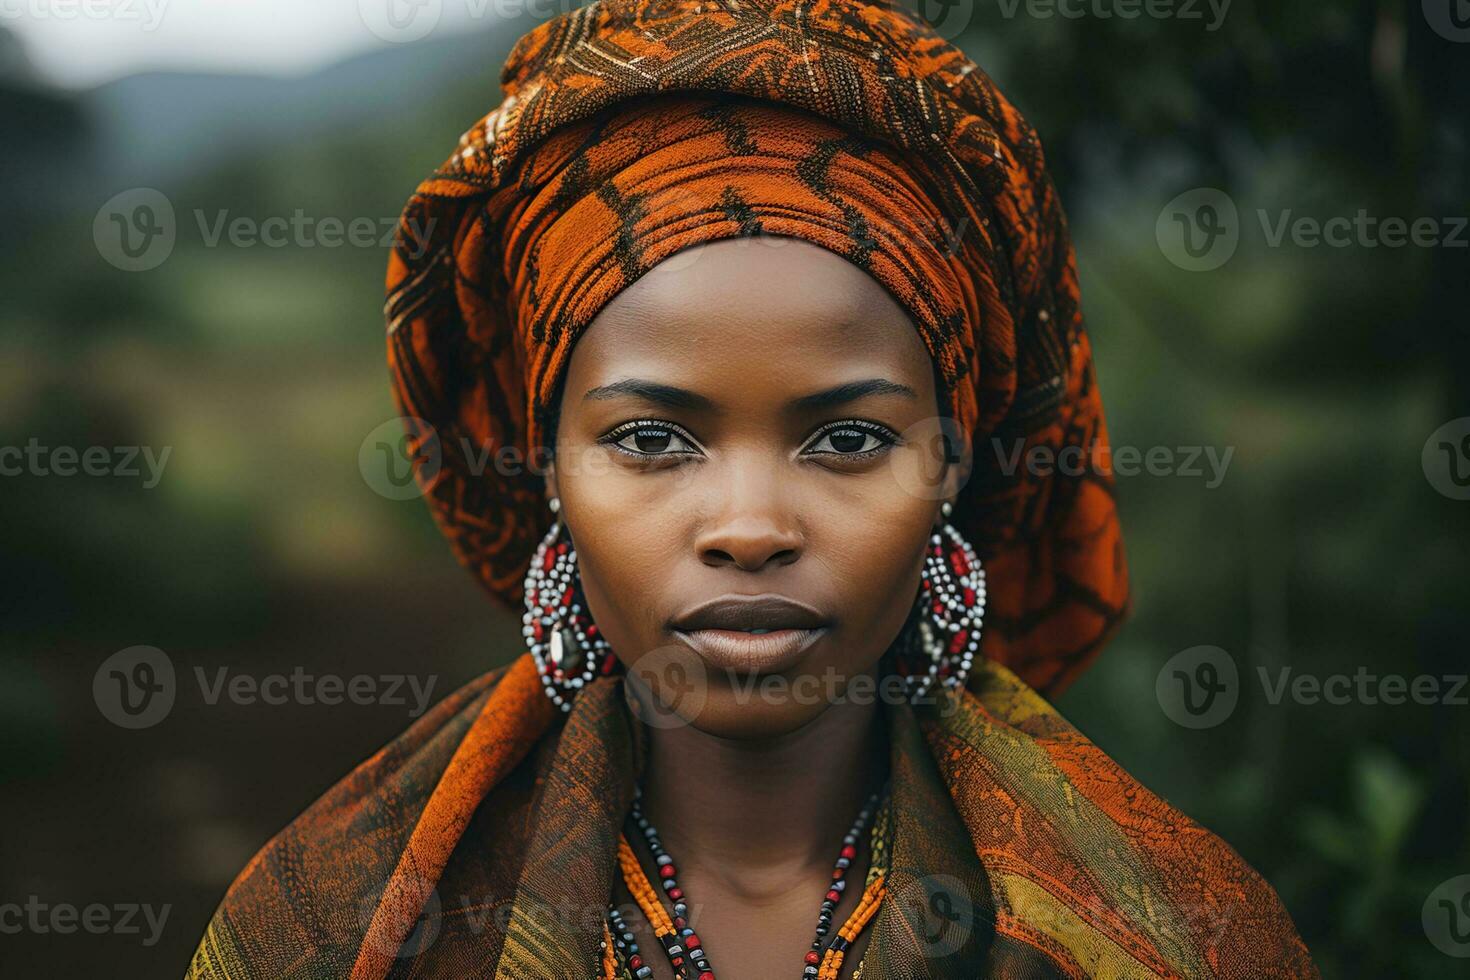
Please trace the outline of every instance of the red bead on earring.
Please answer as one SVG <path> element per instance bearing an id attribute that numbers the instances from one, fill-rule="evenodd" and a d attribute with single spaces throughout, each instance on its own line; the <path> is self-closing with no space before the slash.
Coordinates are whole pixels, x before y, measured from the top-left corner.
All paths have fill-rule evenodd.
<path id="1" fill-rule="evenodd" d="M 900 660 L 899 666 L 912 700 L 929 695 L 936 683 L 947 688 L 962 688 L 978 652 L 986 598 L 984 569 L 972 546 L 948 520 L 954 509 L 946 501 L 940 509 L 944 522 L 932 534 L 926 554 L 916 612 L 920 642 L 925 662 L 917 664 Z"/>

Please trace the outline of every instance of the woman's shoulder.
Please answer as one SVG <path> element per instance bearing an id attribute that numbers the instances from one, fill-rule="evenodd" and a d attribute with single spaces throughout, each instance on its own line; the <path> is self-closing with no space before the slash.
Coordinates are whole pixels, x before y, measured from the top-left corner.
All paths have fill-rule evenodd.
<path id="1" fill-rule="evenodd" d="M 1282 977 L 1317 977 L 1317 971 L 1277 893 L 1231 846 L 1150 791 L 1063 718 L 1053 706 L 1003 666 L 981 663 L 950 711 L 931 713 L 924 727 L 938 766 L 989 876 L 1001 932 L 1091 974 L 1137 975 L 1140 966 L 1159 975 Z"/>
<path id="2" fill-rule="evenodd" d="M 537 680 L 528 655 L 486 673 L 446 696 L 412 725 L 342 778 L 261 847 L 227 890 L 192 960 L 189 978 L 303 975 L 347 976 L 352 970 L 383 892 L 439 787 L 457 782 L 493 781 L 520 762 L 552 719 L 526 692 Z M 538 713 L 534 720 L 522 717 L 528 710 Z"/>

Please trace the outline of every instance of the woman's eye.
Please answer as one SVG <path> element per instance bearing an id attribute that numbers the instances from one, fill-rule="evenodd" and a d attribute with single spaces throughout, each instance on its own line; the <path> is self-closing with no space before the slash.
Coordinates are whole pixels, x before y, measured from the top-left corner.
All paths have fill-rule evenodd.
<path id="1" fill-rule="evenodd" d="M 825 453 L 842 456 L 860 455 L 877 451 L 891 445 L 895 440 L 883 427 L 859 426 L 849 422 L 823 430 L 804 452 L 811 453 Z"/>
<path id="2" fill-rule="evenodd" d="M 663 424 L 643 422 L 618 429 L 608 436 L 608 441 L 620 449 L 639 455 L 670 455 L 694 453 L 698 451 L 687 437 L 678 430 Z"/>

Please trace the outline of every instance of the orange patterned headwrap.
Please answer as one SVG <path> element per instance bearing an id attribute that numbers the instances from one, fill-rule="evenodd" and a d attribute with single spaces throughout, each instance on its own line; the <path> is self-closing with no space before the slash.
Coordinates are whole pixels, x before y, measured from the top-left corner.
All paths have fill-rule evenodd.
<path id="1" fill-rule="evenodd" d="M 1059 691 L 1094 657 L 1127 608 L 1127 583 L 1103 421 L 1067 228 L 1034 131 L 971 60 L 901 6 L 862 0 L 604 0 L 544 23 L 519 40 L 503 71 L 504 102 L 462 137 L 458 150 L 409 200 L 388 274 L 389 359 L 401 412 L 428 425 L 410 425 L 411 450 L 441 463 L 418 474 L 435 517 L 458 554 L 494 595 L 514 604 L 530 556 L 550 522 L 539 475 L 527 465 L 557 408 L 558 385 L 578 335 L 613 296 L 667 257 L 696 244 L 746 235 L 786 235 L 811 241 L 866 269 L 909 312 L 937 367 L 949 413 L 972 440 L 975 469 L 952 518 L 986 563 L 991 592 L 982 651 L 1046 693 Z M 1027 466 L 1074 446 L 1085 467 Z"/>

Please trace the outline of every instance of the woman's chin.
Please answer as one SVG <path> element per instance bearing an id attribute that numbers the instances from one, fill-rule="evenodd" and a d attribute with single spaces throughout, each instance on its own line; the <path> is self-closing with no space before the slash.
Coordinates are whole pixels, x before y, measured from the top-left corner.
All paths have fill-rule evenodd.
<path id="1" fill-rule="evenodd" d="M 789 694 L 790 685 L 784 675 L 734 677 L 710 674 L 708 682 L 695 691 L 686 688 L 682 694 L 664 702 L 647 687 L 636 682 L 625 685 L 630 709 L 639 721 L 651 728 L 663 730 L 690 728 L 708 735 L 742 741 L 777 737 L 794 732 L 811 723 L 833 706 L 832 700 L 819 697 L 794 697 Z"/>
<path id="2" fill-rule="evenodd" d="M 753 704 L 717 696 L 711 698 L 703 711 L 689 721 L 690 726 L 708 735 L 739 741 L 747 741 L 784 736 L 802 728 L 826 711 L 826 705 L 776 704 Z"/>

